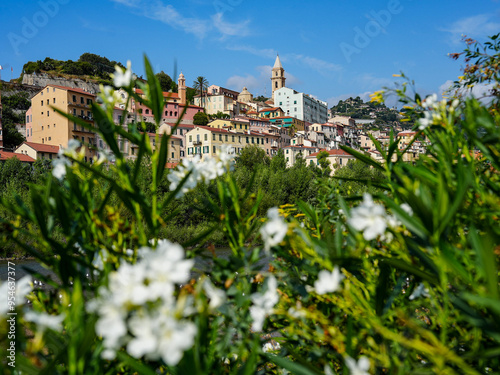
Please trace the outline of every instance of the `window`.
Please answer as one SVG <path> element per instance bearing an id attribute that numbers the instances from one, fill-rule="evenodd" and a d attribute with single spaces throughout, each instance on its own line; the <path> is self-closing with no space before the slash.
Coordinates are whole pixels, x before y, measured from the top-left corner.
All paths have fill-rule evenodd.
<path id="1" fill-rule="evenodd" d="M 214 144 L 213 149 L 213 153 L 216 153 L 216 147 Z"/>
<path id="2" fill-rule="evenodd" d="M 222 141 L 222 134 L 219 134 L 219 141 Z"/>
<path id="3" fill-rule="evenodd" d="M 168 111 L 165 111 L 165 116 L 168 116 Z"/>
<path id="4" fill-rule="evenodd" d="M 148 114 L 149 114 L 149 109 L 146 109 L 145 113 Z"/>
<path id="5" fill-rule="evenodd" d="M 177 112 L 174 112 L 174 116 L 177 116 Z"/>
<path id="6" fill-rule="evenodd" d="M 297 101 L 295 99 L 294 104 L 297 104 Z"/>
<path id="7" fill-rule="evenodd" d="M 216 139 L 216 135 L 214 133 L 213 135 L 213 141 L 217 140 Z"/>
<path id="8" fill-rule="evenodd" d="M 50 112 L 50 111 L 47 111 L 47 115 L 49 118 Z"/>
<path id="9" fill-rule="evenodd" d="M 192 142 L 192 135 L 190 135 L 189 138 L 189 142 Z"/>
<path id="10" fill-rule="evenodd" d="M 53 102 L 55 105 L 56 101 L 56 98 L 53 98 Z"/>
<path id="11" fill-rule="evenodd" d="M 205 134 L 204 136 L 204 140 L 207 141 L 208 139 L 208 134 Z"/>
<path id="12" fill-rule="evenodd" d="M 251 142 L 253 145 L 254 141 L 254 137 L 251 137 Z"/>
<path id="13" fill-rule="evenodd" d="M 84 98 L 82 96 L 80 99 L 80 103 L 83 104 L 85 104 Z"/>
<path id="14" fill-rule="evenodd" d="M 232 142 L 236 141 L 235 140 L 235 136 L 233 134 L 232 138 Z"/>
<path id="15" fill-rule="evenodd" d="M 170 111 L 170 116 L 172 116 L 172 111 Z"/>
<path id="16" fill-rule="evenodd" d="M 225 142 L 229 141 L 228 140 L 228 136 L 226 133 L 225 138 Z"/>
<path id="17" fill-rule="evenodd" d="M 78 101 L 76 99 L 76 95 L 74 95 L 72 96 L 73 102 L 74 102 Z"/>
<path id="18" fill-rule="evenodd" d="M 48 137 L 49 142 L 51 139 L 51 137 Z"/>
<path id="19" fill-rule="evenodd" d="M 171 153 L 171 157 L 173 160 L 174 156 L 174 152 Z"/>
<path id="20" fill-rule="evenodd" d="M 92 99 L 87 99 L 87 105 L 91 105 L 92 103 Z"/>
<path id="21" fill-rule="evenodd" d="M 249 141 L 249 137 L 246 137 L 246 142 L 248 145 Z"/>
<path id="22" fill-rule="evenodd" d="M 42 99 L 41 101 L 41 106 L 45 105 L 44 104 L 44 101 Z"/>
<path id="23" fill-rule="evenodd" d="M 47 105 L 51 104 L 50 103 L 50 99 L 47 99 Z"/>
<path id="24" fill-rule="evenodd" d="M 42 132 L 44 129 L 44 127 L 42 125 L 41 128 Z"/>

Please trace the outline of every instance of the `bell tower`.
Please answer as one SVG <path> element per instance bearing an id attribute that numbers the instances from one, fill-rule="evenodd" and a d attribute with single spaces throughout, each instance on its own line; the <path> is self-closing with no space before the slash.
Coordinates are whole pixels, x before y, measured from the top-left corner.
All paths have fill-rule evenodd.
<path id="1" fill-rule="evenodd" d="M 274 94 L 275 90 L 285 87 L 285 71 L 281 64 L 280 60 L 279 55 L 277 55 L 274 66 L 273 65 L 272 71 L 272 75 L 271 79 L 272 83 L 272 94 Z"/>
<path id="2" fill-rule="evenodd" d="M 181 105 L 185 105 L 186 103 L 186 91 L 185 78 L 182 72 L 181 72 L 178 78 L 178 92 L 180 99 L 180 103 Z"/>

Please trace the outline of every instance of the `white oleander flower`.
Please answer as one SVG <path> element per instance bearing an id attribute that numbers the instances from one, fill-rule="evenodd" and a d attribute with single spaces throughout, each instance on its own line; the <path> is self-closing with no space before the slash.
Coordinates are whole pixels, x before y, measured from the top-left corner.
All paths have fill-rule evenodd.
<path id="1" fill-rule="evenodd" d="M 269 220 L 260 228 L 260 233 L 264 242 L 264 246 L 267 253 L 274 246 L 278 245 L 285 237 L 288 230 L 288 225 L 284 220 L 279 214 L 278 208 L 274 207 L 268 210 L 267 215 Z"/>
<path id="2" fill-rule="evenodd" d="M 63 155 L 52 161 L 52 167 L 53 165 L 52 174 L 53 176 L 61 182 L 64 178 L 67 172 L 66 167 L 71 165 L 70 161 L 65 157 Z"/>
<path id="3" fill-rule="evenodd" d="M 112 76 L 115 87 L 129 87 L 132 81 L 133 74 L 132 73 L 131 66 L 131 62 L 129 59 L 127 62 L 127 67 L 128 68 L 124 69 L 117 65 L 115 67 L 115 73 L 110 75 Z"/>
<path id="4" fill-rule="evenodd" d="M 409 300 L 413 300 L 422 297 L 426 297 L 426 298 L 430 297 L 428 288 L 425 288 L 425 285 L 422 283 L 420 283 L 414 290 L 410 296 L 409 295 Z"/>
<path id="5" fill-rule="evenodd" d="M 206 279 L 203 285 L 203 287 L 205 291 L 208 298 L 210 299 L 209 306 L 210 309 L 214 310 L 221 306 L 225 301 L 226 299 L 226 295 L 224 291 L 215 287 L 211 282 L 209 279 Z"/>
<path id="6" fill-rule="evenodd" d="M 414 215 L 413 214 L 413 211 L 410 205 L 406 203 L 402 203 L 400 207 L 410 216 Z"/>
<path id="7" fill-rule="evenodd" d="M 44 332 L 47 328 L 55 331 L 61 331 L 62 327 L 62 323 L 65 318 L 64 314 L 53 316 L 55 315 L 50 315 L 46 313 L 40 313 L 32 310 L 25 312 L 24 318 L 26 321 L 33 322 L 36 326 L 38 331 Z"/>
<path id="8" fill-rule="evenodd" d="M 374 203 L 371 195 L 365 192 L 363 203 L 351 210 L 351 216 L 347 221 L 350 226 L 359 231 L 363 231 L 363 237 L 367 240 L 375 239 L 376 237 L 385 233 L 387 226 L 387 217 L 384 206 Z"/>
<path id="9" fill-rule="evenodd" d="M 32 281 L 31 276 L 27 275 L 20 279 L 15 282 L 15 290 L 11 289 L 12 285 L 11 283 L 9 286 L 9 282 L 0 282 L 0 316 L 3 317 L 10 311 L 9 301 L 9 297 L 13 295 L 9 293 L 14 291 L 15 302 L 15 306 L 21 306 L 25 303 L 26 297 L 33 289 L 33 285 Z"/>
<path id="10" fill-rule="evenodd" d="M 101 107 L 105 110 L 112 109 L 115 107 L 116 103 L 120 101 L 120 97 L 118 93 L 110 86 L 104 86 L 101 84 L 99 85 L 100 89 L 100 92 L 98 93 L 98 97 L 101 102 Z"/>
<path id="11" fill-rule="evenodd" d="M 263 352 L 267 352 L 276 351 L 281 349 L 281 347 L 279 343 L 275 341 L 273 342 L 269 341 L 264 344 L 262 348 Z"/>
<path id="12" fill-rule="evenodd" d="M 335 292 L 340 289 L 340 283 L 345 277 L 341 274 L 338 266 L 335 266 L 331 273 L 327 270 L 323 270 L 319 272 L 317 281 L 314 284 L 314 288 L 317 294 L 323 295 L 323 294 Z"/>
<path id="13" fill-rule="evenodd" d="M 363 356 L 359 358 L 357 362 L 353 359 L 351 357 L 347 356 L 345 359 L 346 365 L 350 371 L 350 375 L 369 375 L 370 363 L 369 359 L 367 357 Z"/>
<path id="14" fill-rule="evenodd" d="M 251 299 L 253 304 L 250 308 L 250 314 L 253 321 L 252 325 L 252 329 L 257 332 L 261 331 L 266 317 L 272 313 L 274 306 L 279 302 L 279 296 L 277 290 L 277 279 L 272 275 L 267 279 L 266 286 L 267 288 L 265 293 L 255 293 L 251 295 Z"/>
<path id="15" fill-rule="evenodd" d="M 430 108 L 435 109 L 439 103 L 438 100 L 437 94 L 434 93 L 434 94 L 427 96 L 422 102 L 422 107 L 426 108 Z"/>
<path id="16" fill-rule="evenodd" d="M 163 359 L 168 365 L 175 365 L 182 357 L 184 351 L 193 345 L 196 327 L 192 322 L 180 318 L 177 312 L 182 311 L 185 317 L 193 302 L 184 298 L 181 303 L 175 299 L 175 284 L 188 282 L 194 260 L 184 258 L 184 250 L 180 245 L 164 240 L 159 240 L 155 249 L 144 247 L 137 250 L 138 260 L 134 265 L 123 261 L 117 271 L 110 273 L 108 286 L 99 287 L 99 297 L 88 304 L 88 310 L 97 314 L 96 333 L 103 338 L 103 358 L 113 359 L 120 348 L 126 347 L 130 355 L 139 358 Z"/>

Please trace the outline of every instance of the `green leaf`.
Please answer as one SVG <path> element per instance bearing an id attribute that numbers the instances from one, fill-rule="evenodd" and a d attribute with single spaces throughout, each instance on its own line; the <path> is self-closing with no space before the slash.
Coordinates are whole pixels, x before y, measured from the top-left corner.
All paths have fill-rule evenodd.
<path id="1" fill-rule="evenodd" d="M 322 372 L 314 371 L 310 368 L 304 366 L 300 364 L 293 362 L 287 358 L 283 357 L 276 356 L 271 354 L 264 354 L 270 362 L 289 371 L 293 374 L 298 375 L 322 375 Z"/>
<path id="2" fill-rule="evenodd" d="M 120 352 L 117 352 L 117 356 L 124 364 L 137 371 L 138 371 L 139 374 L 144 375 L 157 375 L 156 371 L 155 371 L 140 361 L 132 357 L 126 353 L 122 351 L 118 351 Z"/>
<path id="3" fill-rule="evenodd" d="M 348 153 L 352 155 L 357 159 L 363 161 L 364 163 L 374 167 L 382 171 L 385 171 L 385 168 L 380 164 L 368 156 L 364 154 L 349 147 L 341 145 L 340 148 Z"/>
<path id="4" fill-rule="evenodd" d="M 165 134 L 163 134 L 161 138 L 159 153 L 157 165 L 157 178 L 156 182 L 157 188 L 160 183 L 162 179 L 166 166 L 167 159 L 168 155 L 168 145 L 169 137 Z"/>
<path id="5" fill-rule="evenodd" d="M 164 101 L 163 94 L 160 83 L 154 73 L 151 65 L 147 56 L 144 56 L 144 61 L 147 80 L 149 87 L 150 98 L 151 102 L 152 110 L 155 120 L 157 126 L 161 122 L 164 105 Z"/>

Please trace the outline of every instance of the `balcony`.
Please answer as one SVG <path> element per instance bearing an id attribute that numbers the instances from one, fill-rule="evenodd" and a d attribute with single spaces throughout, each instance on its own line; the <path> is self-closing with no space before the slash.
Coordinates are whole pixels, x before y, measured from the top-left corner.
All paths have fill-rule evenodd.
<path id="1" fill-rule="evenodd" d="M 78 115 L 76 116 L 84 120 L 89 121 L 93 121 L 93 117 L 92 116 Z"/>
<path id="2" fill-rule="evenodd" d="M 202 145 L 202 142 L 199 140 L 195 140 L 194 142 L 193 140 L 193 145 L 196 146 Z"/>

